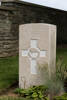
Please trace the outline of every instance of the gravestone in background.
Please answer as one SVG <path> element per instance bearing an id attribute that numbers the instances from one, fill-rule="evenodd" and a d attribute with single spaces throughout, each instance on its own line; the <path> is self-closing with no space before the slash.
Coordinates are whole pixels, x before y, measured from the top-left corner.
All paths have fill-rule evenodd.
<path id="1" fill-rule="evenodd" d="M 54 73 L 55 73 L 55 69 L 56 57 L 56 27 L 55 25 L 45 24 L 39 23 L 37 24 L 27 24 L 21 25 L 19 31 L 20 31 L 19 34 L 20 34 L 19 37 L 19 87 L 22 88 L 27 88 L 34 85 L 41 85 L 45 84 L 45 82 L 48 77 L 50 78 L 51 74 Z"/>

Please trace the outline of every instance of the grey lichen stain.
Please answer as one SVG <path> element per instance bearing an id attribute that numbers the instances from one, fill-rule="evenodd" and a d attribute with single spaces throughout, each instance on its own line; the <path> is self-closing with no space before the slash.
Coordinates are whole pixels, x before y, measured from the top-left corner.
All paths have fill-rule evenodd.
<path id="1" fill-rule="evenodd" d="M 25 90 L 26 86 L 26 80 L 24 76 L 22 76 L 21 79 L 22 85 L 23 83 L 23 87 Z M 22 86 L 21 85 L 21 87 L 22 87 Z"/>
<path id="2" fill-rule="evenodd" d="M 44 84 L 46 82 L 49 77 L 49 70 L 47 62 L 46 64 L 42 64 L 40 65 L 39 63 L 38 68 L 38 73 L 40 76 L 41 80 L 43 80 Z"/>

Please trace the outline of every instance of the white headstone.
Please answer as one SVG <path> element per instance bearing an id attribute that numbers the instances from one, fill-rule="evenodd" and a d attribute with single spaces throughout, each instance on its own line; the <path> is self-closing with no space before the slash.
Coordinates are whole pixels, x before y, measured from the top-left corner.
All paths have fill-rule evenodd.
<path id="1" fill-rule="evenodd" d="M 47 24 L 43 24 L 39 23 L 41 24 L 27 24 L 21 25 L 19 31 L 20 31 L 19 35 L 20 33 L 19 38 L 19 84 L 20 88 L 27 88 L 34 85 L 43 85 L 45 81 L 45 77 L 43 73 L 45 73 L 46 69 L 45 71 L 45 66 L 47 67 L 48 71 L 47 76 L 50 77 L 52 73 L 56 72 L 55 71 L 56 55 L 56 26 L 54 25 Z"/>
<path id="2" fill-rule="evenodd" d="M 0 7 L 1 5 L 1 0 L 0 2 Z"/>

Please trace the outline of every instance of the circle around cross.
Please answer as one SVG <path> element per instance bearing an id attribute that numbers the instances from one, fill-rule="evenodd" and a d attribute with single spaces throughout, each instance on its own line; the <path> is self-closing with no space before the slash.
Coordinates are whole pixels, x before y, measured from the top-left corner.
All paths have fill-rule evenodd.
<path id="1" fill-rule="evenodd" d="M 29 48 L 28 52 L 28 56 L 33 59 L 37 59 L 40 55 L 40 53 L 38 49 L 36 48 Z"/>

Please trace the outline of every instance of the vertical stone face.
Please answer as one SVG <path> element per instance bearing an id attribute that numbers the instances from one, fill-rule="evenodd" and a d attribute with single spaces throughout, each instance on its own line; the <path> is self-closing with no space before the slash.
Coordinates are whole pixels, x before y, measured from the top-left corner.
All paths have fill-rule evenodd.
<path id="1" fill-rule="evenodd" d="M 52 73 L 55 73 L 55 69 L 56 57 L 56 26 L 48 24 L 25 24 L 27 25 L 22 25 L 20 26 L 19 39 L 19 87 L 22 88 L 27 88 L 34 85 L 41 85 L 45 84 L 46 80 L 46 78 L 51 76 Z"/>
<path id="2" fill-rule="evenodd" d="M 2 1 L 2 6 L 5 6 L 10 8 L 11 7 L 16 8 L 15 11 L 14 10 L 16 16 L 15 17 L 16 23 L 19 24 L 34 23 L 48 23 L 53 24 L 57 26 L 57 34 L 58 32 L 57 36 L 57 40 L 58 44 L 67 44 L 67 33 L 66 35 L 67 31 L 67 27 L 66 29 L 67 23 L 67 12 L 60 10 L 53 9 L 48 7 L 44 7 L 43 5 L 43 7 L 38 5 L 26 3 L 25 4 L 22 0 L 20 3 L 20 0 L 17 1 L 19 2 L 17 2 L 13 0 L 9 0 L 6 2 Z"/>
<path id="3" fill-rule="evenodd" d="M 4 57 L 16 55 L 18 52 L 18 32 L 19 34 L 18 29 L 19 27 L 14 23 L 13 25 L 13 20 L 14 16 L 12 14 L 12 10 L 6 9 L 6 6 L 4 11 L 3 8 L 0 10 L 0 57 Z"/>
<path id="4" fill-rule="evenodd" d="M 57 10 L 50 8 L 42 6 L 41 6 L 34 4 L 26 3 L 22 1 L 18 0 L 2 0 L 0 10 L 0 35 L 1 33 L 0 46 L 1 48 L 0 49 L 1 53 L 0 51 L 0 57 L 4 57 L 5 55 L 7 56 L 16 55 L 18 52 L 19 44 L 18 46 L 19 42 L 19 25 L 23 24 L 36 23 L 48 23 L 57 25 L 57 42 L 60 44 L 67 44 L 67 27 L 66 29 L 67 23 L 67 12 L 61 11 L 62 10 Z M 6 45 L 6 41 L 7 43 L 9 45 Z M 6 26 L 6 30 L 5 28 Z M 8 53 L 5 53 L 6 52 Z"/>

